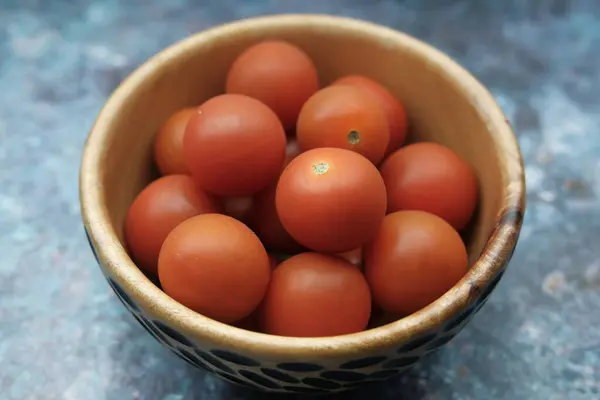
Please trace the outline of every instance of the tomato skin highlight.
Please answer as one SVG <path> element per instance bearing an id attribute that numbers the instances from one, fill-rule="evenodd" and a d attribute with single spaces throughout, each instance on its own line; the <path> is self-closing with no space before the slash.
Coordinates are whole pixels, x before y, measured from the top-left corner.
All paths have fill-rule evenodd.
<path id="1" fill-rule="evenodd" d="M 386 196 L 385 185 L 377 169 L 369 160 L 352 151 L 335 148 L 319 148 L 302 153 L 289 163 L 281 175 L 276 191 L 276 206 L 278 214 L 284 227 L 297 242 L 315 251 L 329 253 L 343 253 L 360 247 L 375 235 L 385 215 L 386 205 Z"/>
<path id="2" fill-rule="evenodd" d="M 306 337 L 321 337 L 348 334 L 362 331 L 367 326 L 371 312 L 371 296 L 368 284 L 359 269 L 341 258 L 315 253 L 302 253 L 286 260 L 279 264 L 274 271 L 269 289 L 260 308 L 262 331 L 266 333 L 283 336 Z"/>
<path id="3" fill-rule="evenodd" d="M 478 201 L 478 188 L 477 179 L 471 167 L 453 151 L 437 143 L 422 142 L 409 145 L 389 156 L 380 168 L 381 174 L 385 182 L 388 196 L 388 213 L 404 210 L 420 210 L 432 213 L 444 219 L 456 229 L 461 231 L 469 223 L 475 211 Z"/>
<path id="4" fill-rule="evenodd" d="M 199 106 L 199 112 L 189 120 L 184 136 L 184 157 L 193 177 L 203 189 L 218 196 L 235 197 L 250 196 L 268 186 L 279 174 L 286 158 L 286 137 L 284 129 L 276 115 L 263 103 L 247 96 L 234 94 L 227 94 L 214 97 Z"/>
<path id="5" fill-rule="evenodd" d="M 372 290 L 374 302 L 386 311 L 395 315 L 407 316 L 425 307 L 437 299 L 450 289 L 463 277 L 467 270 L 467 252 L 460 236 L 446 221 L 432 214 L 421 211 L 399 211 L 386 216 L 376 237 L 364 247 L 365 261 L 365 274 Z"/>
<path id="6" fill-rule="evenodd" d="M 318 75 L 315 65 L 306 53 L 298 47 L 288 42 L 277 40 L 267 40 L 247 48 L 233 63 L 228 73 L 226 84 L 226 92 L 246 95 L 261 101 L 272 109 L 282 122 L 286 130 L 294 129 L 301 108 L 306 101 L 319 87 Z"/>
<path id="7" fill-rule="evenodd" d="M 153 153 L 155 162 L 162 176 L 174 174 L 190 174 L 189 169 L 184 161 L 183 152 L 183 138 L 187 124 L 192 116 L 197 113 L 197 107 L 187 107 L 174 112 L 161 127 L 158 132 L 154 140 Z"/>
<path id="8" fill-rule="evenodd" d="M 387 118 L 379 104 L 369 92 L 362 88 L 349 85 L 338 85 L 324 88 L 313 95 L 303 106 L 298 119 L 296 132 L 299 148 L 304 151 L 322 147 L 335 147 L 354 151 L 368 158 L 372 163 L 377 164 L 383 159 L 389 140 L 389 126 Z"/>
<path id="9" fill-rule="evenodd" d="M 389 126 L 390 138 L 385 154 L 388 155 L 400 148 L 405 142 L 408 131 L 408 122 L 405 108 L 401 102 L 382 85 L 370 78 L 359 75 L 348 75 L 340 78 L 332 83 L 332 86 L 337 85 L 351 85 L 363 88 L 369 91 L 378 101 L 387 118 Z"/>
<path id="10" fill-rule="evenodd" d="M 179 224 L 189 218 L 199 214 L 219 212 L 221 207 L 218 201 L 213 197 L 200 189 L 188 175 L 168 175 L 151 183 L 139 193 L 130 207 L 126 218 L 124 230 L 127 246 L 135 263 L 142 269 L 152 274 L 157 274 L 157 265 L 160 249 L 168 234 Z"/>
<path id="11" fill-rule="evenodd" d="M 242 223 L 231 217 L 220 214 L 203 214 L 189 219 L 176 227 L 166 239 L 160 253 L 158 266 L 159 278 L 164 291 L 175 300 L 193 310 L 210 318 L 226 323 L 231 323 L 242 320 L 251 314 L 259 305 L 267 290 L 271 274 L 271 261 L 264 247 L 254 233 Z"/>

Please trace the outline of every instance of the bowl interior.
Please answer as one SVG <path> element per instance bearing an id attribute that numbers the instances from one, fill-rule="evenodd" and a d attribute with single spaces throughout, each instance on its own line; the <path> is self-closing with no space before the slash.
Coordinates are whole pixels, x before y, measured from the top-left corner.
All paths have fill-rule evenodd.
<path id="1" fill-rule="evenodd" d="M 328 29 L 308 24 L 304 26 L 266 26 L 262 29 L 250 30 L 234 30 L 228 35 L 209 35 L 202 40 L 187 41 L 180 44 L 175 54 L 160 54 L 144 66 L 142 78 L 127 87 L 129 91 L 120 106 L 112 112 L 103 152 L 102 173 L 100 177 L 105 202 L 112 226 L 119 238 L 123 239 L 123 224 L 128 208 L 136 195 L 150 180 L 153 174 L 151 148 L 154 135 L 162 122 L 173 112 L 185 106 L 198 105 L 212 96 L 222 93 L 228 69 L 235 57 L 249 45 L 267 38 L 285 39 L 299 46 L 307 52 L 316 64 L 322 86 L 345 74 L 363 74 L 373 78 L 383 84 L 405 103 L 410 121 L 410 141 L 435 141 L 451 147 L 473 166 L 479 180 L 481 199 L 478 211 L 467 239 L 470 263 L 474 262 L 481 252 L 496 222 L 504 190 L 496 145 L 489 130 L 485 113 L 474 104 L 463 84 L 444 73 L 442 68 L 402 43 L 382 40 L 376 36 L 361 35 L 344 28 Z"/>

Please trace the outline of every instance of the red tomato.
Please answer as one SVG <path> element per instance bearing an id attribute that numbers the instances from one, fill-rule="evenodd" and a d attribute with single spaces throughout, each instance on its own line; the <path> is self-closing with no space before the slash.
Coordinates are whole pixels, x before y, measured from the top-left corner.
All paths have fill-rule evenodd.
<path id="1" fill-rule="evenodd" d="M 247 214 L 248 216 L 247 220 L 248 224 L 259 237 L 267 249 L 277 252 L 289 253 L 294 254 L 304 250 L 303 246 L 297 243 L 285 229 L 282 224 L 276 209 L 275 199 L 277 183 L 276 181 L 268 187 L 254 196 L 252 200 L 252 205 Z M 292 140 L 288 142 L 285 166 L 300 153 L 296 145 L 294 146 L 296 140 Z"/>
<path id="2" fill-rule="evenodd" d="M 331 85 L 352 85 L 366 89 L 375 96 L 381 108 L 386 115 L 389 125 L 390 139 L 385 154 L 389 154 L 402 146 L 406 138 L 408 127 L 408 123 L 405 109 L 401 102 L 384 87 L 377 82 L 364 76 L 356 75 L 351 75 L 340 78 Z"/>
<path id="3" fill-rule="evenodd" d="M 277 117 L 268 107 L 257 100 L 241 95 L 227 94 L 214 97 L 201 105 L 198 113 L 189 120 L 184 137 L 184 154 L 186 162 L 194 178 L 204 190 L 222 196 L 249 196 L 265 188 L 276 179 L 280 172 L 286 156 L 286 136 L 282 126 Z"/>
<path id="4" fill-rule="evenodd" d="M 191 217 L 199 214 L 219 212 L 220 206 L 212 196 L 200 190 L 190 177 L 185 175 L 171 175 L 160 178 L 151 183 L 136 197 L 129 210 L 125 223 L 125 235 L 127 244 L 134 260 L 139 267 L 151 273 L 156 274 L 159 251 L 166 237 L 178 224 Z"/>
<path id="5" fill-rule="evenodd" d="M 227 77 L 226 88 L 227 93 L 243 94 L 259 100 L 271 108 L 278 116 L 287 130 L 294 127 L 301 107 L 311 95 L 318 90 L 319 85 L 316 67 L 306 53 L 293 44 L 282 41 L 270 40 L 252 46 L 245 50 L 233 63 Z"/>
<path id="6" fill-rule="evenodd" d="M 242 197 L 231 197 L 223 198 L 222 201 L 225 214 L 246 223 L 250 217 L 253 205 L 253 197 L 249 196 Z"/>
<path id="7" fill-rule="evenodd" d="M 389 126 L 387 118 L 378 102 L 371 100 L 374 98 L 364 89 L 348 85 L 338 85 L 325 88 L 314 94 L 303 106 L 298 119 L 296 133 L 300 149 L 304 151 L 311 149 L 323 147 L 336 147 L 354 151 L 366 157 L 376 165 L 382 160 L 389 141 Z"/>
<path id="8" fill-rule="evenodd" d="M 363 275 L 358 269 L 341 258 L 315 253 L 302 253 L 282 262 L 273 272 L 271 283 L 260 309 L 263 331 L 270 334 L 299 337 L 318 337 L 348 334 L 362 331 L 367 326 L 371 311 L 371 296 L 368 285 Z"/>
<path id="9" fill-rule="evenodd" d="M 368 325 L 368 329 L 370 329 L 386 325 L 394 322 L 402 318 L 402 316 L 393 314 L 385 311 L 378 307 L 379 306 L 374 305 L 371 313 L 371 317 Z"/>
<path id="10" fill-rule="evenodd" d="M 434 215 L 421 211 L 399 211 L 386 216 L 376 237 L 364 247 L 365 259 L 365 274 L 369 282 L 375 303 L 385 310 L 393 314 L 407 315 L 416 312 L 440 297 L 461 279 L 467 270 L 467 252 L 459 234 L 444 220 Z"/>
<path id="11" fill-rule="evenodd" d="M 362 259 L 363 253 L 362 248 L 358 248 L 353 250 L 339 254 L 337 255 L 343 258 L 352 264 L 356 266 L 362 266 Z"/>
<path id="12" fill-rule="evenodd" d="M 261 240 L 265 247 L 271 251 L 287 253 L 297 253 L 303 250 L 303 246 L 296 242 L 283 226 L 276 209 L 275 199 L 277 185 L 275 184 L 257 194 L 253 199 L 253 206 L 250 215 L 248 224 Z"/>
<path id="13" fill-rule="evenodd" d="M 276 266 L 277 266 L 279 262 L 275 256 L 271 254 L 269 254 L 269 258 L 270 264 L 273 270 Z"/>
<path id="14" fill-rule="evenodd" d="M 285 166 L 301 153 L 301 152 L 296 139 L 294 138 L 288 138 L 288 140 L 286 148 L 286 157 Z"/>
<path id="15" fill-rule="evenodd" d="M 168 236 L 160 252 L 158 267 L 159 278 L 164 291 L 175 300 L 193 310 L 206 316 L 225 323 L 229 323 L 243 319 L 252 313 L 260 303 L 268 288 L 271 272 L 271 264 L 267 253 L 260 241 L 252 231 L 242 223 L 230 217 L 219 214 L 204 214 L 189 219 L 177 226 Z"/>
<path id="16" fill-rule="evenodd" d="M 420 210 L 429 212 L 439 216 L 452 225 L 455 229 L 460 230 L 466 226 L 471 218 L 476 208 L 478 200 L 478 189 L 476 176 L 470 166 L 455 153 L 451 150 L 439 144 L 422 142 L 410 145 L 403 148 L 388 157 L 381 167 L 381 174 L 386 184 L 388 200 L 388 213 L 403 210 Z"/>
<path id="17" fill-rule="evenodd" d="M 385 186 L 377 169 L 369 160 L 352 151 L 335 148 L 320 148 L 307 151 L 299 155 L 286 167 L 281 176 L 276 191 L 276 207 L 282 224 L 295 240 L 312 250 L 331 253 L 340 253 L 352 250 L 361 246 L 375 235 L 385 214 L 386 204 Z"/>
<path id="18" fill-rule="evenodd" d="M 183 136 L 189 119 L 197 112 L 197 108 L 193 107 L 189 107 L 180 110 L 171 115 L 169 119 L 162 125 L 155 138 L 153 150 L 154 152 L 154 159 L 162 175 L 181 174 L 189 174 L 189 170 L 184 160 L 183 153 Z"/>
<path id="19" fill-rule="evenodd" d="M 250 331 L 256 332 L 260 332 L 260 321 L 259 319 L 260 315 L 256 312 L 254 312 L 249 315 L 243 319 L 232 324 L 234 326 L 238 328 L 243 329 Z"/>

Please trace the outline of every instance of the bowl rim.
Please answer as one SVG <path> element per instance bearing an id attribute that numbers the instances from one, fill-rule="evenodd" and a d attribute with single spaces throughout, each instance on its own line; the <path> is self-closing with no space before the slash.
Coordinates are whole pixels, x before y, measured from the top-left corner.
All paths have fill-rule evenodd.
<path id="1" fill-rule="evenodd" d="M 82 158 L 79 181 L 81 211 L 85 228 L 98 257 L 110 274 L 142 308 L 150 310 L 169 325 L 200 341 L 248 353 L 317 359 L 325 357 L 344 357 L 367 350 L 382 351 L 429 332 L 464 310 L 477 298 L 490 282 L 500 274 L 515 249 L 521 227 L 525 209 L 525 184 L 523 162 L 516 138 L 506 118 L 490 93 L 475 77 L 445 54 L 429 45 L 404 33 L 374 23 L 346 17 L 314 14 L 281 14 L 234 21 L 201 31 L 175 43 L 150 58 L 127 77 L 108 99 L 99 114 L 86 141 Z M 110 133 L 109 124 L 112 115 L 128 97 L 128 93 L 141 84 L 152 72 L 196 47 L 242 30 L 260 30 L 286 27 L 327 28 L 368 36 L 402 45 L 408 51 L 428 60 L 429 64 L 442 70 L 447 80 L 458 87 L 489 126 L 499 159 L 504 194 L 496 225 L 481 254 L 467 273 L 454 287 L 424 309 L 389 324 L 357 333 L 339 336 L 310 338 L 283 337 L 252 332 L 224 324 L 198 314 L 170 298 L 149 280 L 132 261 L 111 225 L 107 208 L 102 193 L 102 165 L 106 158 L 104 149 Z"/>

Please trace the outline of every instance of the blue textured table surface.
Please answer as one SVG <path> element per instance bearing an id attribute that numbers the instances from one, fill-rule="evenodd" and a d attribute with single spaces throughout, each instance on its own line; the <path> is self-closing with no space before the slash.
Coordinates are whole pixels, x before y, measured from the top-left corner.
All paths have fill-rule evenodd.
<path id="1" fill-rule="evenodd" d="M 600 399 L 600 206 L 600 112 L 600 5 L 597 1 L 539 0 L 519 1 L 458 0 L 234 1 L 84 1 L 2 0 L 0 12 L 0 398 L 9 399 L 232 399 L 269 397 L 238 388 L 192 369 L 151 339 L 120 304 L 101 275 L 88 248 L 80 221 L 77 188 L 79 160 L 86 134 L 102 104 L 121 79 L 153 53 L 195 31 L 233 19 L 266 13 L 315 12 L 342 14 L 375 21 L 408 32 L 446 51 L 480 78 L 493 92 L 517 131 L 526 162 L 529 203 L 524 229 L 512 265 L 486 306 L 453 342 L 403 377 L 383 385 L 356 392 L 347 398 L 417 399 Z"/>

